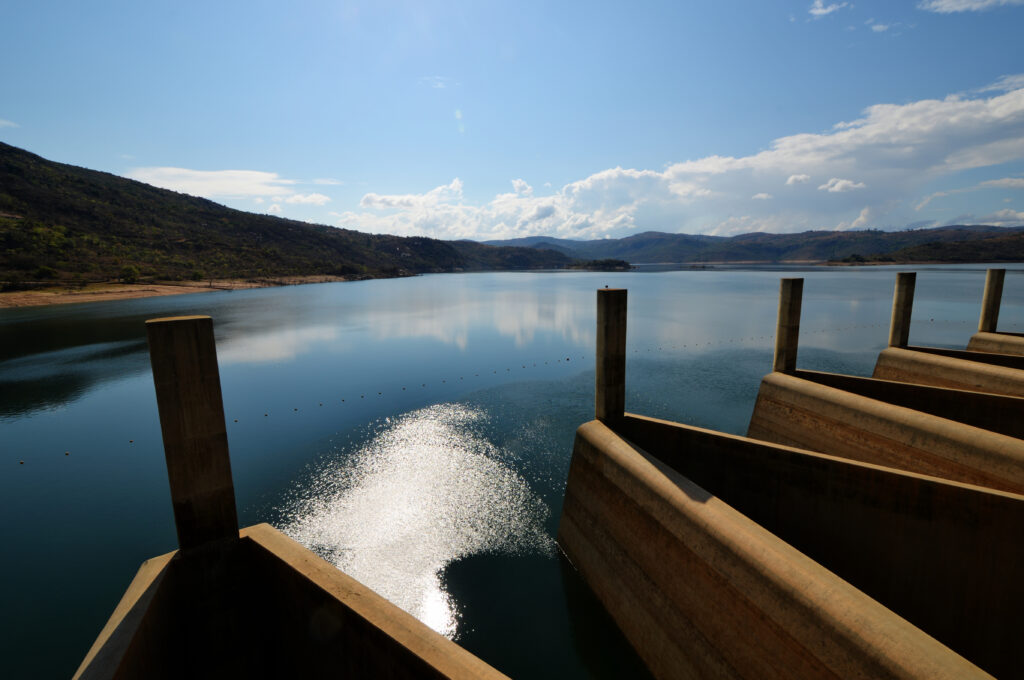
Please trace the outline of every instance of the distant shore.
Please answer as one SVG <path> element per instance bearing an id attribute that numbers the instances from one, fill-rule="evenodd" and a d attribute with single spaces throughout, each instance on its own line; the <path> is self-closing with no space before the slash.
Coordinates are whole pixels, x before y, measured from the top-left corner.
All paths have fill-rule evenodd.
<path id="1" fill-rule="evenodd" d="M 84 287 L 55 286 L 50 288 L 0 293 L 0 309 L 128 299 L 230 290 L 235 290 L 315 283 L 337 282 L 350 280 L 339 276 L 318 275 L 314 276 L 294 276 L 259 279 L 239 279 L 175 282 L 161 282 L 128 284 L 114 283 L 89 284 Z"/>

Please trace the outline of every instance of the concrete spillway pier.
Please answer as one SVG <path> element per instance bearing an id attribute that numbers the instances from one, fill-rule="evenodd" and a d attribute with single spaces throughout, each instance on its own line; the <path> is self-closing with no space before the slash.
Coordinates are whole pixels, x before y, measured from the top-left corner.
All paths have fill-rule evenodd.
<path id="1" fill-rule="evenodd" d="M 1000 312 L 1006 269 L 989 269 L 987 273 L 978 330 L 968 342 L 967 350 L 972 351 L 1014 355 L 1024 355 L 1024 334 L 996 331 Z"/>
<path id="2" fill-rule="evenodd" d="M 872 377 L 896 381 L 1024 397 L 1024 355 L 983 351 L 975 349 L 960 350 L 909 345 L 909 335 L 916 274 L 909 272 L 898 274 L 895 289 L 889 347 L 880 352 Z M 987 326 L 994 326 L 993 316 L 982 313 L 982 322 Z M 987 295 L 986 301 L 996 297 Z M 991 301 L 982 307 L 991 306 Z"/>
<path id="3" fill-rule="evenodd" d="M 212 323 L 209 316 L 151 320 L 147 328 L 176 526 L 180 549 L 144 563 L 76 673 L 75 678 L 306 678 L 310 677 L 499 679 L 505 676 L 267 524 L 238 529 Z"/>
<path id="4" fill-rule="evenodd" d="M 1024 554 L 1024 495 L 845 458 L 825 448 L 816 452 L 630 414 L 623 407 L 605 411 L 577 430 L 559 533 L 560 545 L 654 674 L 660 678 L 801 678 L 838 677 L 945 678 L 1014 677 L 1024 666 L 1024 582 L 1018 577 Z M 788 378 L 795 372 L 800 303 L 790 295 L 775 363 L 776 372 Z M 598 352 L 598 373 L 617 378 L 597 382 L 597 403 L 619 403 L 600 392 L 625 386 L 625 361 Z M 625 318 L 625 292 L 598 291 L 598 319 Z M 900 400 L 924 393 L 909 387 L 898 394 Z"/>
<path id="5" fill-rule="evenodd" d="M 1024 493 L 1024 419 L 1024 398 L 894 381 L 798 370 L 796 363 L 803 279 L 782 279 L 774 368 L 762 381 L 748 431 L 749 437 L 803 448 L 888 467 L 1016 493 Z M 909 324 L 909 301 L 913 292 L 898 288 L 890 342 L 905 343 Z"/>

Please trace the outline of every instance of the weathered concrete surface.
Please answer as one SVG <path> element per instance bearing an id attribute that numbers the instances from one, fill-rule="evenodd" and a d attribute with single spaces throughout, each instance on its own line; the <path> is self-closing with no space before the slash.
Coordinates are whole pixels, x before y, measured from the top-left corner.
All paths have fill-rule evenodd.
<path id="1" fill-rule="evenodd" d="M 1024 555 L 1024 544 L 1015 538 L 1024 526 L 1024 497 L 787 447 L 779 446 L 638 416 L 628 416 L 622 431 L 640 446 L 658 449 L 663 461 L 841 577 L 984 668 L 1001 677 L 1012 677 L 1024 664 L 1024 652 L 1016 642 L 1024 633 L 1024 583 L 1017 577 Z"/>
<path id="2" fill-rule="evenodd" d="M 908 345 L 916 280 L 916 272 L 902 272 L 897 274 L 897 278 L 894 290 L 894 295 L 890 327 L 889 346 L 904 347 Z"/>
<path id="3" fill-rule="evenodd" d="M 799 334 L 802 300 L 803 278 L 781 278 L 780 283 L 779 305 L 777 319 L 776 341 L 773 362 L 773 371 L 790 372 L 796 369 L 799 339 Z"/>
<path id="4" fill-rule="evenodd" d="M 909 408 L 1013 437 L 1024 439 L 1024 398 L 986 393 L 831 373 L 803 370 L 796 370 L 793 375 L 803 379 L 895 405 Z"/>
<path id="5" fill-rule="evenodd" d="M 212 319 L 208 315 L 154 319 L 146 322 L 147 334 L 179 547 L 186 550 L 213 540 L 233 540 L 239 533 Z"/>
<path id="6" fill-rule="evenodd" d="M 990 431 L 783 373 L 772 373 L 763 378 L 748 431 L 749 437 L 898 469 L 1016 493 L 1024 493 L 1024 440 Z"/>
<path id="7" fill-rule="evenodd" d="M 994 353 L 1008 355 L 1024 355 L 1024 335 L 1020 334 L 1003 332 L 989 332 L 979 331 L 973 335 L 969 341 L 966 349 L 969 351 Z"/>
<path id="8" fill-rule="evenodd" d="M 1024 516 L 1024 498 L 951 483 L 627 414 L 621 430 L 636 446 L 597 421 L 583 425 L 577 432 L 558 541 L 657 678 L 784 678 L 851 677 L 986 678 L 985 673 L 893 611 L 906 610 L 935 637 L 945 637 L 997 672 L 1021 667 L 1021 585 L 1015 575 L 1024 553 L 1017 536 Z M 657 459 L 643 449 L 659 451 Z"/>
<path id="9" fill-rule="evenodd" d="M 987 269 L 978 331 L 996 333 L 1006 270 L 1004 269 Z"/>
<path id="10" fill-rule="evenodd" d="M 1021 361 L 1023 357 L 931 348 L 907 348 L 889 347 L 880 352 L 873 374 L 873 378 L 1023 397 L 1024 395 L 1024 370 L 999 364 L 1010 360 Z"/>
<path id="11" fill-rule="evenodd" d="M 74 677 L 78 678 L 167 678 L 226 677 L 461 678 L 501 679 L 505 676 L 268 525 L 245 528 L 237 542 L 170 554 L 146 561 Z"/>
<path id="12" fill-rule="evenodd" d="M 597 419 L 611 423 L 619 422 L 625 411 L 625 387 L 627 311 L 627 289 L 598 289 L 597 294 L 597 308 L 595 384 L 595 411 Z"/>

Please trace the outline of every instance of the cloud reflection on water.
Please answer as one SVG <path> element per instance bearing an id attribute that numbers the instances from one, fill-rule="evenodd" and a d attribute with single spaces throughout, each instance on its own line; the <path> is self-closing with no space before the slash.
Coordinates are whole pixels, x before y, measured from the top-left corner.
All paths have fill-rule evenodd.
<path id="1" fill-rule="evenodd" d="M 284 513 L 283 531 L 442 634 L 454 639 L 458 631 L 459 610 L 442 585 L 441 574 L 448 563 L 481 552 L 517 554 L 524 552 L 551 553 L 555 545 L 543 526 L 550 509 L 531 490 L 524 479 L 501 460 L 503 453 L 473 430 L 486 413 L 456 404 L 441 404 L 386 420 L 383 428 L 356 452 L 339 456 L 315 474 Z"/>
<path id="2" fill-rule="evenodd" d="M 355 310 L 342 307 L 334 310 L 328 305 L 293 308 L 287 319 L 288 326 L 262 328 L 251 320 L 243 332 L 236 332 L 219 340 L 218 355 L 224 364 L 288 361 L 317 350 L 320 345 L 337 345 L 347 334 L 368 331 L 372 337 L 380 339 L 432 339 L 465 351 L 473 339 L 483 340 L 496 334 L 513 339 L 516 347 L 527 347 L 540 335 L 546 334 L 563 339 L 578 347 L 590 348 L 594 345 L 592 292 L 584 300 L 572 290 L 509 290 L 483 291 L 469 287 L 448 289 L 440 296 L 434 288 L 411 285 L 404 290 L 401 297 L 366 301 Z M 345 288 L 335 288 L 340 297 L 332 301 L 340 304 Z M 336 322 L 324 324 L 324 319 L 333 313 Z M 268 325 L 280 322 L 279 318 L 266 319 Z"/>
<path id="3" fill-rule="evenodd" d="M 261 333 L 256 332 L 243 334 L 223 340 L 218 348 L 218 360 L 223 364 L 273 362 L 293 359 L 314 349 L 314 345 L 336 341 L 339 335 L 337 327 L 327 326 L 313 326 L 300 328 L 287 328 Z"/>

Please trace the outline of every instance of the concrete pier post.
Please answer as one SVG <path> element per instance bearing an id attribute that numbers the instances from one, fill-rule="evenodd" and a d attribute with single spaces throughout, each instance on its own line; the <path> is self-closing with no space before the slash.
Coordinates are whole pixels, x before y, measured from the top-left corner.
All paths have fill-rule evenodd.
<path id="1" fill-rule="evenodd" d="M 625 394 L 626 323 L 627 319 L 627 289 L 598 289 L 597 294 L 596 388 L 595 401 L 596 419 L 611 424 L 624 418 Z"/>
<path id="2" fill-rule="evenodd" d="M 1001 304 L 1001 300 L 1006 269 L 988 269 L 986 279 L 978 331 L 995 333 Z"/>
<path id="3" fill-rule="evenodd" d="M 208 315 L 155 319 L 146 322 L 150 354 L 175 520 L 180 548 L 190 549 L 211 541 L 238 538 L 238 526 L 212 320 Z"/>
<path id="4" fill-rule="evenodd" d="M 895 286 L 889 340 L 889 346 L 904 348 L 908 346 L 913 302 L 916 280 L 916 272 L 902 272 L 897 274 L 897 278 Z"/>
<path id="5" fill-rule="evenodd" d="M 778 372 L 791 373 L 796 370 L 802 299 L 803 278 L 781 278 L 780 283 L 780 289 L 773 371 Z"/>

